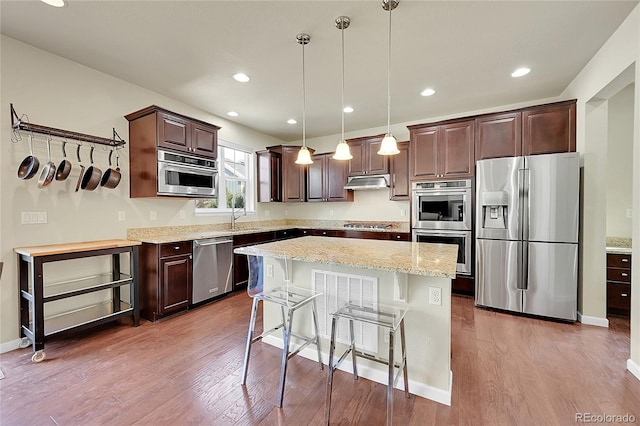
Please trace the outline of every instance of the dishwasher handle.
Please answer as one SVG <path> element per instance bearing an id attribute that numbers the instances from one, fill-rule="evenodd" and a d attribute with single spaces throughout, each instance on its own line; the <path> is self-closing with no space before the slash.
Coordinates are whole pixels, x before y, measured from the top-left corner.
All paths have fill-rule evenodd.
<path id="1" fill-rule="evenodd" d="M 223 244 L 232 243 L 232 239 L 225 239 L 223 240 L 217 240 L 209 242 L 208 240 L 203 240 L 208 242 L 204 242 L 204 243 L 197 240 L 194 240 L 194 244 L 198 246 L 202 246 L 203 247 L 216 245 Z"/>

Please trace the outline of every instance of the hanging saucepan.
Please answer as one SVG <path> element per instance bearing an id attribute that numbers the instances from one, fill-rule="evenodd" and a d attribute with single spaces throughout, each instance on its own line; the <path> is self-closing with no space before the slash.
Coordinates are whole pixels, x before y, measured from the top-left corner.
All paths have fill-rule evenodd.
<path id="1" fill-rule="evenodd" d="M 19 179 L 30 179 L 35 176 L 39 168 L 39 160 L 33 155 L 32 146 L 32 137 L 31 133 L 28 137 L 28 142 L 30 155 L 26 157 L 21 163 L 18 170 L 17 175 Z"/>
<path id="2" fill-rule="evenodd" d="M 41 172 L 38 182 L 38 187 L 42 188 L 49 185 L 52 181 L 55 175 L 56 167 L 55 163 L 51 159 L 51 154 L 50 145 L 51 139 L 50 136 L 47 140 L 47 144 L 48 156 L 49 160 L 44 166 Z"/>
<path id="3" fill-rule="evenodd" d="M 80 166 L 80 170 L 78 178 L 76 185 L 75 192 L 78 192 L 79 189 L 81 184 L 85 169 L 85 166 L 81 164 L 80 151 L 81 145 L 77 145 L 77 156 L 78 162 Z"/>
<path id="4" fill-rule="evenodd" d="M 86 170 L 82 179 L 81 188 L 84 190 L 88 190 L 92 191 L 96 189 L 100 182 L 102 173 L 101 170 L 93 165 L 93 152 L 95 147 L 92 145 L 90 152 L 90 159 L 91 163 L 90 167 Z"/>
<path id="5" fill-rule="evenodd" d="M 109 155 L 109 167 L 102 177 L 101 186 L 112 189 L 118 186 L 121 179 L 121 175 L 119 165 L 119 156 L 116 150 L 116 169 L 113 169 L 111 161 L 113 152 L 113 149 Z"/>
<path id="6" fill-rule="evenodd" d="M 66 145 L 67 141 L 65 140 L 62 146 L 63 155 L 63 159 L 61 163 L 57 166 L 56 172 L 55 179 L 59 181 L 64 181 L 69 175 L 72 167 L 72 163 L 66 158 Z"/>

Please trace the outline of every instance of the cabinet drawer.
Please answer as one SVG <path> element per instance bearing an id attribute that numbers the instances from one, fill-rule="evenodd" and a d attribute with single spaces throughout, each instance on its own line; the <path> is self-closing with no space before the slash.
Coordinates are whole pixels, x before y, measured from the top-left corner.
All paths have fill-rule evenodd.
<path id="1" fill-rule="evenodd" d="M 613 268 L 607 268 L 607 281 L 615 281 L 629 283 L 631 282 L 631 269 Z"/>
<path id="2" fill-rule="evenodd" d="M 250 234 L 238 235 L 233 236 L 233 247 L 241 246 L 250 245 L 272 241 L 275 239 L 275 232 L 261 232 L 259 233 L 254 233 Z"/>
<path id="3" fill-rule="evenodd" d="M 390 233 L 389 238 L 390 240 L 403 241 L 411 241 L 411 234 L 409 233 Z"/>
<path id="4" fill-rule="evenodd" d="M 192 251 L 192 241 L 180 241 L 182 242 L 166 243 L 160 245 L 160 257 L 164 257 L 183 254 L 190 254 Z"/>
<path id="5" fill-rule="evenodd" d="M 618 310 L 629 311 L 630 309 L 631 293 L 631 288 L 630 284 L 607 283 L 607 305 L 608 309 L 611 308 Z"/>
<path id="6" fill-rule="evenodd" d="M 607 267 L 622 268 L 631 268 L 631 255 L 627 254 L 607 254 Z"/>

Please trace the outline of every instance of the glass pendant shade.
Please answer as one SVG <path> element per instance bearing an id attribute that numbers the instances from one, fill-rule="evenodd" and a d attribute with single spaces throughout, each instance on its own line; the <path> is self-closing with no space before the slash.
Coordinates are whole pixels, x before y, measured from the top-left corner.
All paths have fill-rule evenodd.
<path id="1" fill-rule="evenodd" d="M 353 158 L 353 157 L 350 153 L 350 149 L 348 144 L 343 140 L 341 140 L 337 146 L 336 149 L 335 153 L 332 158 L 338 160 L 349 160 Z"/>
<path id="2" fill-rule="evenodd" d="M 383 155 L 394 155 L 400 152 L 397 147 L 397 142 L 395 138 L 388 132 L 383 139 L 379 150 L 376 154 Z"/>
<path id="3" fill-rule="evenodd" d="M 304 146 L 299 150 L 297 158 L 295 162 L 296 164 L 305 165 L 312 164 L 311 156 L 309 150 L 305 147 L 307 146 Z"/>

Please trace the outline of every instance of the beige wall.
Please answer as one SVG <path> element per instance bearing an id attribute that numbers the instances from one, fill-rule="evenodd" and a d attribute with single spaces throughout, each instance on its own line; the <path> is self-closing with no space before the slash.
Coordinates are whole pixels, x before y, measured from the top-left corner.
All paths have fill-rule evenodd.
<path id="1" fill-rule="evenodd" d="M 607 174 L 606 231 L 607 237 L 616 237 L 631 238 L 632 232 L 632 220 L 626 216 L 626 210 L 631 208 L 632 199 L 633 147 L 634 93 L 634 85 L 630 84 L 608 100 L 608 117 Z"/>
<path id="2" fill-rule="evenodd" d="M 577 98 L 577 149 L 584 155 L 584 206 L 581 240 L 583 247 L 583 255 L 580 261 L 582 275 L 580 309 L 582 316 L 604 318 L 606 311 L 606 299 L 602 297 L 605 282 L 606 186 L 603 178 L 606 174 L 606 147 L 608 112 L 596 96 L 620 75 L 633 66 L 634 80 L 640 82 L 640 7 L 636 7 L 623 23 L 564 91 L 562 97 Z M 633 194 L 632 207 L 636 212 L 640 207 L 640 165 L 640 119 L 637 111 L 640 111 L 640 84 L 635 84 L 634 109 L 633 158 Z M 636 375 L 640 378 L 640 276 L 636 274 L 632 276 L 631 361 L 637 370 Z M 634 219 L 632 226 L 632 235 L 636 242 L 640 240 L 640 221 Z M 632 268 L 640 271 L 640 251 L 635 244 Z"/>

